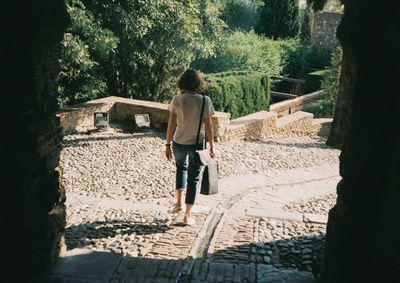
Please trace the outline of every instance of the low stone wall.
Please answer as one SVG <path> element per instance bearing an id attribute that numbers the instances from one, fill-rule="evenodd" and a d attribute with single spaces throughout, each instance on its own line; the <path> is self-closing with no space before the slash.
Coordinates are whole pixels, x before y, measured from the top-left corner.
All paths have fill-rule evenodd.
<path id="1" fill-rule="evenodd" d="M 333 119 L 331 118 L 316 118 L 318 119 L 313 119 L 313 125 L 315 132 L 316 135 L 322 136 L 326 137 L 329 136 L 332 123 Z"/>
<path id="2" fill-rule="evenodd" d="M 300 111 L 296 111 L 298 112 L 279 118 L 276 123 L 276 127 L 272 129 L 271 133 L 265 133 L 264 138 L 288 137 L 297 136 L 309 136 L 315 134 L 315 128 L 313 125 L 313 114 L 311 113 Z"/>
<path id="3" fill-rule="evenodd" d="M 285 116 L 300 110 L 304 108 L 306 106 L 318 100 L 324 96 L 325 92 L 321 90 L 321 91 L 314 92 L 309 94 L 298 97 L 293 99 L 287 100 L 273 104 L 269 107 L 271 112 L 275 112 L 278 116 L 279 117 Z"/>
<path id="4" fill-rule="evenodd" d="M 115 113 L 112 120 L 118 120 L 128 122 L 134 124 L 136 114 L 148 114 L 150 118 L 151 127 L 161 131 L 165 130 L 167 126 L 169 116 L 168 105 L 160 103 L 124 98 L 114 97 L 114 105 Z"/>
<path id="5" fill-rule="evenodd" d="M 130 122 L 134 123 L 135 114 L 149 114 L 151 125 L 151 127 L 161 131 L 165 131 L 168 121 L 169 113 L 167 104 L 131 99 L 111 96 L 105 98 L 94 100 L 88 102 L 67 107 L 56 114 L 59 118 L 64 134 L 68 134 L 76 132 L 83 132 L 95 129 L 94 124 L 94 112 L 109 112 L 109 121 L 117 121 Z M 225 134 L 226 128 L 229 123 L 230 113 L 218 112 L 212 118 L 214 129 L 214 134 L 217 139 Z"/>
<path id="6" fill-rule="evenodd" d="M 310 135 L 323 131 L 321 125 L 313 125 L 313 114 L 300 111 L 305 105 L 318 99 L 323 95 L 322 91 L 296 98 L 271 105 L 270 111 L 262 111 L 238 118 L 230 121 L 230 113 L 216 112 L 212 119 L 214 130 L 215 141 L 244 140 L 258 140 L 267 138 Z M 82 132 L 95 129 L 94 124 L 94 112 L 108 112 L 110 121 L 118 121 L 134 123 L 135 114 L 148 114 L 150 117 L 151 127 L 161 131 L 165 131 L 168 121 L 169 113 L 167 104 L 138 100 L 116 97 L 109 97 L 101 99 L 95 100 L 65 108 L 58 114 L 64 134 L 76 132 Z"/>
<path id="7" fill-rule="evenodd" d="M 109 112 L 110 118 L 111 120 L 114 115 L 114 108 L 113 110 L 114 101 L 113 97 L 106 97 L 108 98 L 99 99 L 86 102 L 87 103 L 78 104 L 64 108 L 56 114 L 60 120 L 61 126 L 64 134 L 67 134 L 75 132 L 83 132 L 94 129 L 94 112 Z"/>
<path id="8" fill-rule="evenodd" d="M 219 139 L 223 141 L 234 140 L 259 140 L 262 134 L 266 132 L 270 132 L 275 126 L 276 121 L 277 117 L 275 113 L 270 112 L 266 111 L 262 111 L 245 116 L 239 118 L 231 121 L 227 128 L 225 135 Z"/>

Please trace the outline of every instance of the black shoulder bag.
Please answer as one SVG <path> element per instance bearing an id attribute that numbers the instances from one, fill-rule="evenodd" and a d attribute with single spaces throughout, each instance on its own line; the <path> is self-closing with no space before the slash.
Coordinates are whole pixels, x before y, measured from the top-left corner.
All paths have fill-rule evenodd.
<path id="1" fill-rule="evenodd" d="M 206 148 L 207 141 L 204 139 L 204 149 L 196 151 L 201 163 L 205 167 L 201 174 L 201 186 L 200 193 L 204 195 L 209 195 L 218 194 L 219 167 L 218 162 L 210 157 L 209 152 Z M 203 118 L 204 109 L 205 103 L 205 95 L 203 95 L 203 99 L 198 130 L 197 134 L 196 145 L 200 144 L 199 143 L 199 139 L 201 126 Z"/>

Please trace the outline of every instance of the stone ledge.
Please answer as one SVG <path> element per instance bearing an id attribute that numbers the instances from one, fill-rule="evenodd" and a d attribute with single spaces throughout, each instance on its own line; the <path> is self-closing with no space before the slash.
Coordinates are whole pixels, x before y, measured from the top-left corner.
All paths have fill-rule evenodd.
<path id="1" fill-rule="evenodd" d="M 303 220 L 304 222 L 313 223 L 327 224 L 328 220 L 328 215 L 324 215 L 316 214 L 305 213 L 303 216 Z"/>
<path id="2" fill-rule="evenodd" d="M 294 99 L 287 100 L 273 104 L 270 107 L 270 111 L 275 113 L 280 117 L 293 113 L 301 109 L 306 105 L 310 103 L 318 100 L 325 95 L 325 91 L 319 91 L 304 95 Z"/>
<path id="3" fill-rule="evenodd" d="M 295 212 L 289 212 L 281 210 L 269 210 L 252 208 L 246 210 L 246 216 L 254 217 L 269 218 L 282 220 L 291 221 L 302 222 L 303 220 L 303 216 L 301 213 Z"/>
<path id="4" fill-rule="evenodd" d="M 313 118 L 313 114 L 311 113 L 300 111 L 298 111 L 294 113 L 283 117 L 278 118 L 276 125 L 277 128 L 282 128 L 297 121 L 304 119 L 311 119 Z M 311 126 L 311 122 L 310 120 L 310 124 Z"/>

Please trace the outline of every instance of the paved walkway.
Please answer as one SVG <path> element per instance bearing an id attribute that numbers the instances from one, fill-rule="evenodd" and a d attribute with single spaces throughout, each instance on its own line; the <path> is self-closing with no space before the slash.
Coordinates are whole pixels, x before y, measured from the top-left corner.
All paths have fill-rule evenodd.
<path id="1" fill-rule="evenodd" d="M 328 213 L 315 214 L 300 210 L 290 211 L 287 206 L 298 201 L 307 201 L 334 194 L 339 180 L 337 165 L 325 165 L 319 167 L 284 170 L 275 170 L 265 175 L 249 175 L 220 179 L 220 193 L 214 196 L 199 195 L 194 212 L 197 223 L 193 226 L 182 226 L 180 222 L 182 215 L 172 216 L 161 224 L 143 220 L 143 225 L 146 230 L 139 230 L 121 222 L 113 234 L 105 234 L 97 228 L 91 227 L 93 235 L 100 235 L 105 238 L 120 237 L 125 226 L 131 229 L 131 235 L 124 238 L 126 246 L 118 246 L 121 252 L 100 251 L 92 249 L 88 246 L 68 250 L 52 274 L 53 282 L 223 282 L 314 283 L 315 266 L 313 264 L 320 250 L 314 250 L 316 245 L 322 241 Z M 167 215 L 168 208 L 161 201 L 157 203 L 133 203 L 128 201 L 91 197 L 71 193 L 67 195 L 68 205 L 85 206 L 88 217 L 94 209 L 117 209 L 123 212 L 138 215 L 149 212 Z M 134 241 L 135 245 L 130 250 L 130 244 Z M 89 242 L 94 241 L 96 237 L 92 236 Z"/>

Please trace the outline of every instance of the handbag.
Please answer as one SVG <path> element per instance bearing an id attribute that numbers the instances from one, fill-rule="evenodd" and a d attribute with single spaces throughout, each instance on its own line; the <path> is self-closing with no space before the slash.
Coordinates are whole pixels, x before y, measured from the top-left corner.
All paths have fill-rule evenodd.
<path id="1" fill-rule="evenodd" d="M 208 149 L 206 149 L 206 140 L 205 143 L 205 149 L 197 150 L 196 151 L 201 164 L 204 168 L 201 173 L 200 189 L 200 193 L 204 195 L 213 195 L 218 193 L 219 169 L 219 165 L 217 161 L 212 158 L 209 153 Z M 205 95 L 203 95 L 203 99 L 198 130 L 197 135 L 196 144 L 199 144 L 199 138 L 201 125 L 203 116 L 205 101 Z"/>

